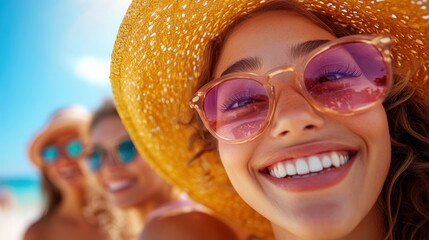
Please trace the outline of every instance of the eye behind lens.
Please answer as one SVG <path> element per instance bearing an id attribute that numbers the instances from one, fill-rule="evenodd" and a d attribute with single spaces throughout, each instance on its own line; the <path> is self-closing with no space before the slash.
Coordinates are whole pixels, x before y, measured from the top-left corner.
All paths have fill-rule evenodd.
<path id="1" fill-rule="evenodd" d="M 370 106 L 375 102 L 382 98 L 388 87 L 388 74 L 386 69 L 387 65 L 380 51 L 374 45 L 364 42 L 348 42 L 340 44 L 321 52 L 309 61 L 304 72 L 304 86 L 307 92 L 315 101 L 319 105 L 326 109 L 341 113 L 347 113 Z"/>
<path id="2" fill-rule="evenodd" d="M 72 158 L 76 158 L 80 156 L 82 152 L 82 146 L 83 148 L 81 141 L 77 140 L 72 140 L 67 144 L 66 149 L 67 155 Z"/>
<path id="3" fill-rule="evenodd" d="M 101 161 L 102 155 L 100 151 L 98 150 L 94 150 L 94 151 L 90 153 L 86 160 L 86 163 L 89 169 L 93 172 L 95 172 L 99 170 L 101 166 Z"/>
<path id="4" fill-rule="evenodd" d="M 50 164 L 54 162 L 58 157 L 59 153 L 58 154 L 58 149 L 54 146 L 46 146 L 48 147 L 44 147 L 41 152 L 41 156 L 43 160 L 43 162 Z"/>
<path id="5" fill-rule="evenodd" d="M 131 140 L 127 140 L 118 145 L 118 155 L 122 163 L 127 163 L 131 162 L 134 158 L 136 154 L 136 150 L 134 145 Z"/>

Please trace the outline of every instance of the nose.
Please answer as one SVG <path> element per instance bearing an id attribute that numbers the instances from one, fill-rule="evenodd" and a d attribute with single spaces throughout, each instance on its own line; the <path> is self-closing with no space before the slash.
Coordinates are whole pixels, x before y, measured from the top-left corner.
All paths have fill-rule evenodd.
<path id="1" fill-rule="evenodd" d="M 58 158 L 55 162 L 58 164 L 67 164 L 71 161 L 73 160 L 69 158 L 64 152 L 60 152 L 58 156 Z"/>
<path id="2" fill-rule="evenodd" d="M 65 145 L 59 145 L 57 149 L 58 149 L 58 157 L 56 161 L 54 161 L 58 164 L 70 164 L 70 162 L 74 162 L 76 160 L 72 158 L 67 154 L 67 152 L 64 146 Z"/>
<path id="3" fill-rule="evenodd" d="M 270 129 L 272 137 L 279 138 L 298 136 L 312 132 L 324 125 L 324 118 L 313 107 L 304 96 L 298 85 L 292 84 L 285 84 L 277 91 L 276 106 Z"/>
<path id="4" fill-rule="evenodd" d="M 109 150 L 106 149 L 105 153 L 101 162 L 100 171 L 101 169 L 102 174 L 107 175 L 115 174 L 119 172 L 123 171 L 123 167 L 119 160 L 113 151 L 112 152 L 110 148 Z"/>
<path id="5" fill-rule="evenodd" d="M 105 165 L 103 166 L 114 168 L 119 164 L 113 152 L 107 150 L 105 153 L 104 159 L 102 161 L 102 166 Z"/>

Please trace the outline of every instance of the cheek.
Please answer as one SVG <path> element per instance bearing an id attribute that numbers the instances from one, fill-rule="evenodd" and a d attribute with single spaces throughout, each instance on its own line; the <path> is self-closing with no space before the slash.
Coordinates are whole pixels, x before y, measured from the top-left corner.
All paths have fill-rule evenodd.
<path id="1" fill-rule="evenodd" d="M 61 179 L 61 177 L 59 171 L 55 165 L 54 164 L 47 166 L 45 169 L 46 172 L 48 176 L 51 180 L 51 181 L 56 182 L 60 179 Z"/>
<path id="2" fill-rule="evenodd" d="M 373 158 L 374 164 L 386 167 L 390 164 L 391 152 L 391 147 L 390 136 L 387 118 L 384 108 L 381 105 L 376 107 L 374 111 L 372 111 L 365 116 L 365 119 L 359 119 L 356 121 L 354 123 L 355 132 L 357 132 L 365 142 L 367 146 L 369 155 Z"/>
<path id="3" fill-rule="evenodd" d="M 150 185 L 157 184 L 160 180 L 161 178 L 142 158 L 138 157 L 133 161 L 133 162 L 125 166 L 129 174 L 138 179 L 140 183 L 147 184 L 149 183 Z"/>
<path id="4" fill-rule="evenodd" d="M 380 157 L 385 157 L 382 159 L 378 159 L 377 162 L 383 161 L 384 162 L 390 162 L 390 152 L 391 146 L 389 129 L 386 112 L 381 104 L 378 104 L 368 111 L 351 117 L 341 117 L 337 119 L 337 123 L 340 127 L 343 126 L 348 130 L 345 130 L 351 132 L 364 142 L 367 154 L 374 157 L 377 155 Z"/>
<path id="5" fill-rule="evenodd" d="M 363 141 L 364 149 L 365 149 L 360 157 L 361 161 L 356 162 L 356 169 L 361 170 L 356 172 L 356 179 L 359 179 L 360 185 L 362 189 L 362 193 L 368 201 L 378 198 L 381 190 L 384 184 L 389 170 L 391 159 L 391 145 L 387 117 L 383 107 L 380 104 L 371 111 L 353 118 L 353 121 L 348 122 L 348 127 Z"/>
<path id="6" fill-rule="evenodd" d="M 249 166 L 251 162 L 254 151 L 256 147 L 255 145 L 250 143 L 242 144 L 227 144 L 219 142 L 218 147 L 220 157 L 221 161 L 232 184 L 238 193 L 243 192 L 251 185 L 253 180 L 252 177 L 253 173 L 251 171 Z"/>
<path id="7" fill-rule="evenodd" d="M 55 183 L 57 178 L 58 178 L 58 174 L 56 170 L 52 166 L 49 166 L 45 167 L 45 172 L 47 176 L 49 179 L 50 180 Z"/>
<path id="8" fill-rule="evenodd" d="M 370 136 L 368 141 L 369 142 L 369 148 L 374 157 L 372 158 L 374 167 L 375 175 L 375 180 L 379 183 L 377 184 L 383 185 L 389 170 L 391 159 L 391 144 L 387 118 L 384 111 L 373 119 L 379 119 L 376 124 L 374 122 L 374 128 L 369 128 Z"/>
<path id="9" fill-rule="evenodd" d="M 128 164 L 124 165 L 129 173 L 135 176 L 145 175 L 149 173 L 151 171 L 151 167 L 141 158 L 137 156 L 133 161 Z"/>
<path id="10" fill-rule="evenodd" d="M 95 179 L 97 184 L 102 187 L 105 179 L 104 177 L 103 170 L 104 169 L 100 169 L 100 170 L 94 173 L 93 174 L 94 179 Z"/>
<path id="11" fill-rule="evenodd" d="M 247 145 L 245 144 L 227 144 L 219 142 L 218 147 L 219 154 L 221 161 L 225 168 L 227 172 L 233 171 L 237 171 L 241 172 L 243 170 L 248 169 L 245 167 L 250 160 L 251 156 L 251 151 L 247 148 L 242 146 Z"/>

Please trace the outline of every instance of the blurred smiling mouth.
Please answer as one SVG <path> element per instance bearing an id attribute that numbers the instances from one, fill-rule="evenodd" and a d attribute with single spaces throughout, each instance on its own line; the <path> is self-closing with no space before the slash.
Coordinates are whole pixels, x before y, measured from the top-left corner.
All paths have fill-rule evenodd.
<path id="1" fill-rule="evenodd" d="M 72 166 L 70 167 L 63 167 L 58 170 L 61 177 L 67 179 L 72 178 L 76 176 L 81 174 L 80 169 L 78 167 Z"/>
<path id="2" fill-rule="evenodd" d="M 112 193 L 114 193 L 122 191 L 129 188 L 130 187 L 134 184 L 134 180 L 128 179 L 125 180 L 111 181 L 106 184 L 107 190 Z"/>
<path id="3" fill-rule="evenodd" d="M 298 192 L 303 191 L 316 190 L 332 186 L 342 181 L 347 175 L 352 165 L 354 159 L 356 155 L 356 151 L 338 150 L 332 150 L 294 158 L 290 158 L 278 161 L 258 171 L 270 182 L 279 187 L 285 190 Z"/>

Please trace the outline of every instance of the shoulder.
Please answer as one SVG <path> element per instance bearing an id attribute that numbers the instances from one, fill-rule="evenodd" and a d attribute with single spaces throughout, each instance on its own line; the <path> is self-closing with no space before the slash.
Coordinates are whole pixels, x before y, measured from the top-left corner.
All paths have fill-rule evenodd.
<path id="1" fill-rule="evenodd" d="M 141 240 L 168 240 L 172 239 L 183 240 L 198 240 L 202 239 L 209 240 L 216 240 L 220 239 L 229 240 L 236 240 L 238 239 L 233 230 L 223 222 L 207 213 L 195 211 L 191 212 L 155 219 L 148 222 L 139 238 Z"/>
<path id="2" fill-rule="evenodd" d="M 46 224 L 45 221 L 40 221 L 40 220 L 30 225 L 27 229 L 24 234 L 23 240 L 39 240 L 44 239 L 44 233 L 46 228 Z"/>

